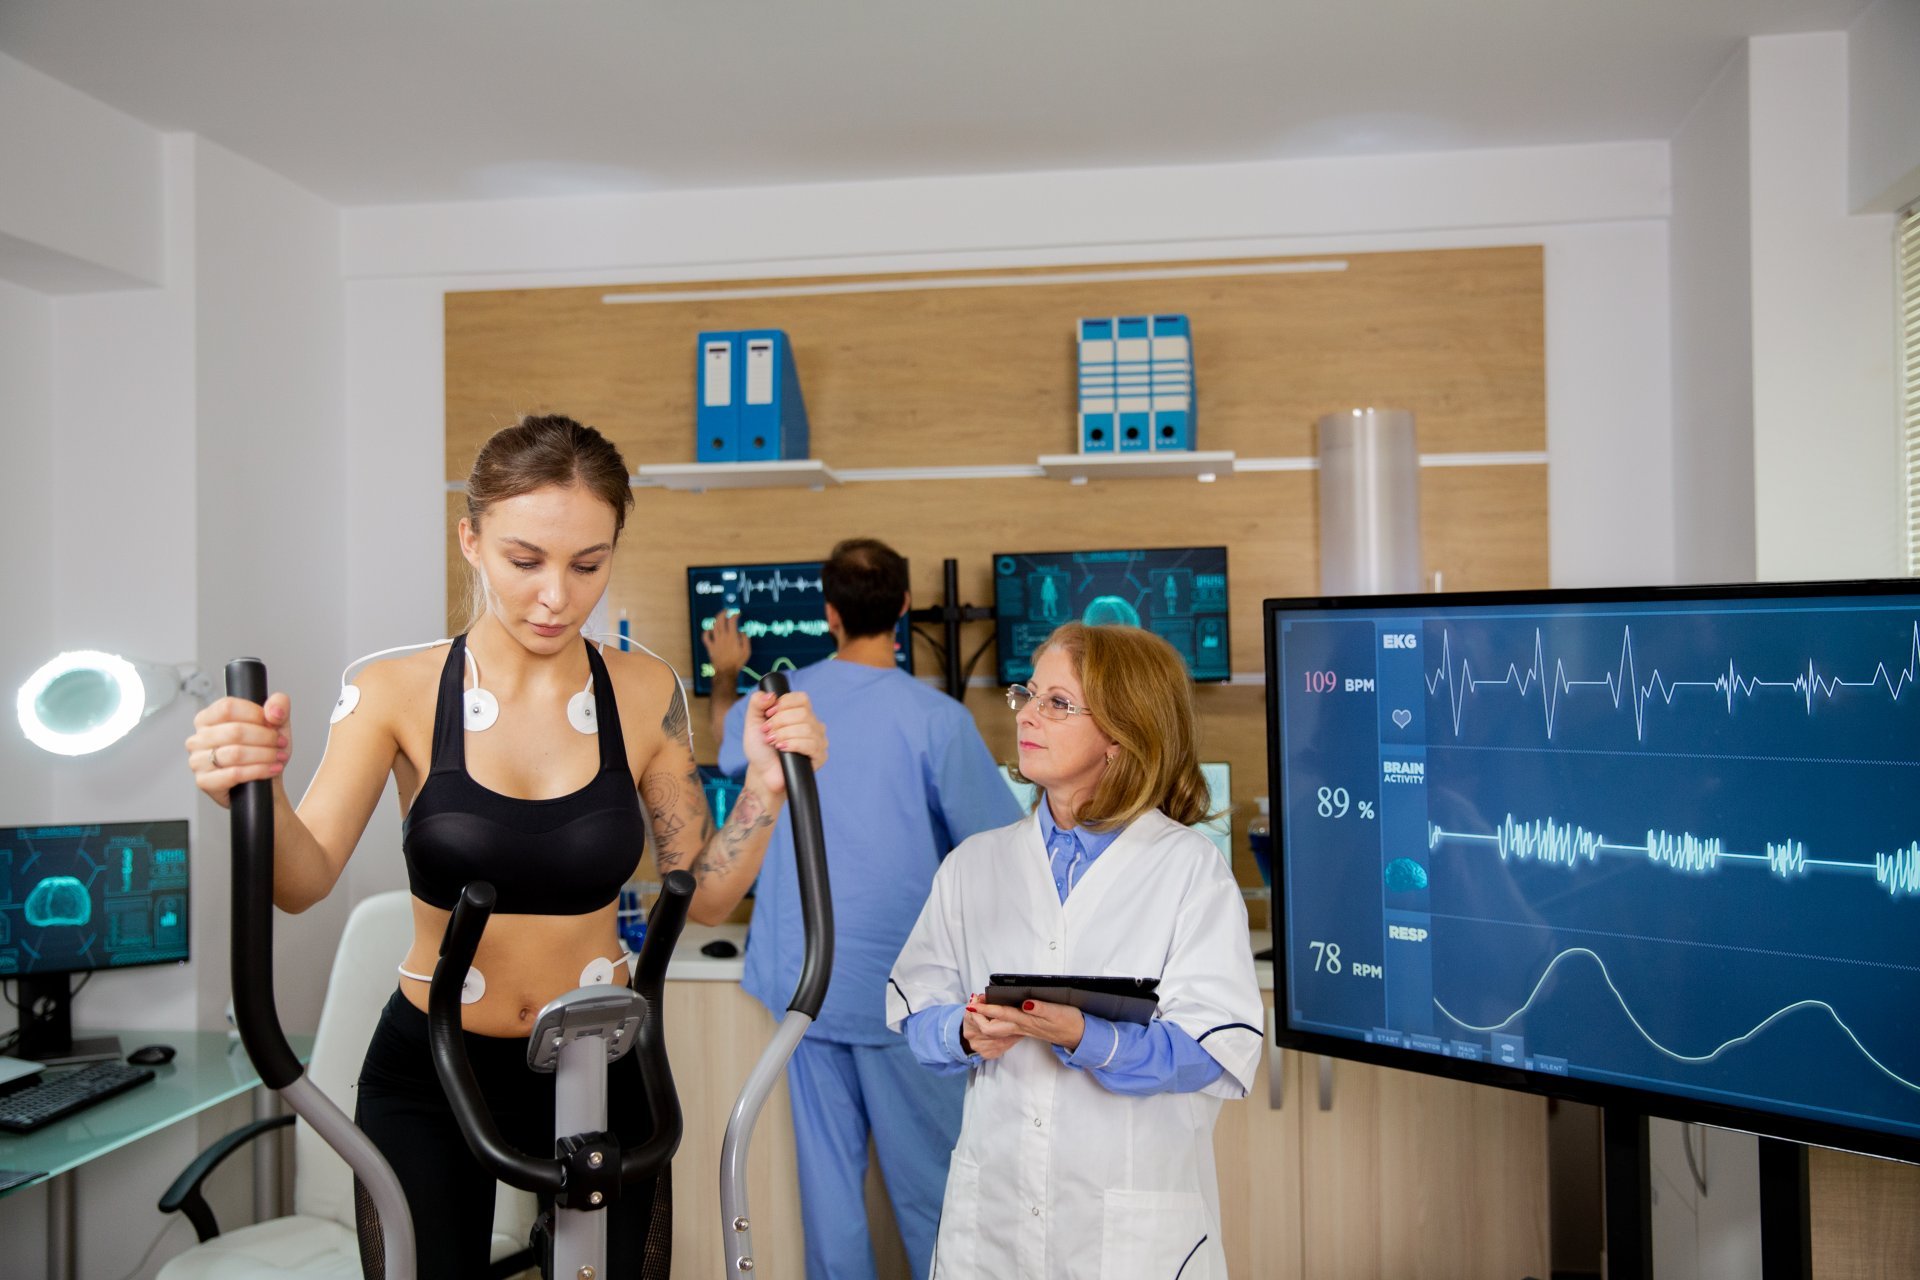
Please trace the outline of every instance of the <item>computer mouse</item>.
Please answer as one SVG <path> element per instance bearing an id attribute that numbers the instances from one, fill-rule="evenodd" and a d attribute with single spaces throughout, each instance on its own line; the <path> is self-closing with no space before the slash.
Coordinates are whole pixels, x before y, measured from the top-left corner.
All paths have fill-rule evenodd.
<path id="1" fill-rule="evenodd" d="M 737 957 L 740 949 L 731 941 L 724 939 L 718 939 L 703 945 L 700 949 L 702 954 L 717 959 L 727 959 Z"/>
<path id="2" fill-rule="evenodd" d="M 149 1044 L 135 1049 L 128 1057 L 127 1062 L 136 1065 L 162 1065 L 170 1062 L 176 1055 L 176 1049 L 172 1046 L 164 1044 Z"/>

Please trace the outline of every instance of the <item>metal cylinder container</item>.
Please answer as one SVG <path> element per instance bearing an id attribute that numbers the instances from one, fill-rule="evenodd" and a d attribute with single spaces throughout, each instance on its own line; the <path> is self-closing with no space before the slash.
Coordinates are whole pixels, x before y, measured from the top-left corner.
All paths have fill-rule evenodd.
<path id="1" fill-rule="evenodd" d="M 1344 595 L 1418 592 L 1424 588 L 1420 534 L 1417 451 L 1414 416 L 1409 410 L 1366 408 L 1325 414 L 1317 421 L 1321 588 L 1322 595 Z"/>

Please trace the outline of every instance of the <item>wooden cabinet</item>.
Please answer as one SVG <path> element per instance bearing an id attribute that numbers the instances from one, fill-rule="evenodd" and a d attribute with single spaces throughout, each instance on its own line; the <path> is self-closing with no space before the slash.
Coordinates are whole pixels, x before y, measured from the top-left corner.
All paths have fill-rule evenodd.
<path id="1" fill-rule="evenodd" d="M 1543 1098 L 1346 1061 L 1332 1060 L 1331 1106 L 1320 1109 L 1317 1058 L 1305 1058 L 1313 1077 L 1301 1083 L 1301 1214 L 1309 1227 L 1303 1239 L 1304 1273 L 1316 1280 L 1511 1280 L 1548 1274 L 1550 1260 L 1546 1109 Z"/>
<path id="2" fill-rule="evenodd" d="M 674 1275 L 694 1277 L 737 1276 L 723 1258 L 719 1189 L 720 1158 L 728 1117 L 741 1088 L 776 1027 L 769 1013 L 733 980 L 669 980 L 665 987 L 665 1013 L 669 1054 L 683 1114 L 684 1136 L 674 1160 Z M 756 1277 L 796 1280 L 805 1274 L 798 1177 L 788 1089 L 783 1079 L 771 1094 L 756 1123 L 748 1153 L 748 1202 L 751 1215 Z M 869 1166 L 866 1195 L 879 1280 L 908 1280 L 909 1269 L 875 1163 Z"/>
<path id="3" fill-rule="evenodd" d="M 1546 1103 L 1531 1096 L 1333 1059 L 1328 1108 L 1321 1109 L 1320 1058 L 1268 1049 L 1253 1093 L 1222 1108 L 1214 1142 L 1221 1189 L 1222 1229 L 1230 1275 L 1254 1280 L 1507 1280 L 1546 1275 L 1549 1269 Z M 1283 1077 L 1277 1095 L 1269 1085 L 1276 1057 Z M 1269 1031 L 1273 1014 L 1271 992 L 1266 1003 Z"/>
<path id="4" fill-rule="evenodd" d="M 1230 1276 L 1252 1280 L 1509 1280 L 1548 1272 L 1545 1104 L 1537 1098 L 1347 1062 L 1334 1062 L 1331 1109 L 1319 1109 L 1318 1058 L 1270 1049 L 1262 1057 L 1254 1092 L 1222 1107 L 1214 1136 L 1224 1244 Z M 774 1030 L 770 1015 L 732 981 L 669 981 L 665 990 L 668 1042 L 687 1130 L 674 1163 L 675 1273 L 694 1277 L 731 1274 L 722 1260 L 717 1171 L 725 1125 L 739 1088 Z M 749 1195 L 758 1275 L 784 1280 L 803 1275 L 804 1260 L 790 1104 L 784 1082 L 771 1095 L 757 1123 L 749 1153 Z M 874 1168 L 870 1170 L 867 1198 L 880 1280 L 907 1280 L 909 1270 Z M 1278 1090 L 1271 1085 L 1274 1062 L 1281 1064 Z"/>

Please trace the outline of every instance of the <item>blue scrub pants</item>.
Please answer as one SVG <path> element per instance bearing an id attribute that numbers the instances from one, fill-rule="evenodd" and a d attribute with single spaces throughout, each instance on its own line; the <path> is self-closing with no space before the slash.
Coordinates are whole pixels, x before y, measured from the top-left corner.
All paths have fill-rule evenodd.
<path id="1" fill-rule="evenodd" d="M 874 1280 L 876 1273 L 865 1208 L 864 1191 L 870 1134 L 913 1275 L 925 1278 L 931 1265 L 951 1153 L 961 1130 L 966 1074 L 936 1075 L 919 1064 L 901 1037 L 882 1047 L 817 1040 L 810 1035 L 801 1040 L 787 1067 L 794 1121 L 808 1280 Z"/>

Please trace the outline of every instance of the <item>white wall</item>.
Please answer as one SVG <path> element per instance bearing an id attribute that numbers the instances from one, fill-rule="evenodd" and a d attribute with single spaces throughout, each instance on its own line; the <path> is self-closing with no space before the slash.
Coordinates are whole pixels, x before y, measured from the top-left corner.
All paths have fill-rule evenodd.
<path id="1" fill-rule="evenodd" d="M 1852 215 L 1848 208 L 1848 39 L 1844 32 L 1756 38 L 1750 42 L 1755 506 L 1758 514 L 1757 573 L 1767 580 L 1895 575 L 1901 572 L 1899 450 L 1895 422 L 1895 346 L 1891 215 Z"/>
<path id="2" fill-rule="evenodd" d="M 0 277 L 48 294 L 160 283 L 163 259 L 160 232 L 160 157 L 158 136 L 152 129 L 7 56 L 0 54 L 0 175 Z"/>
<path id="3" fill-rule="evenodd" d="M 1850 209 L 1859 212 L 1892 212 L 1920 198 L 1920 55 L 1920 5 L 1911 0 L 1880 0 L 1857 19 L 1848 33 L 1850 89 Z"/>
<path id="4" fill-rule="evenodd" d="M 1751 581 L 1755 572 L 1750 131 L 1748 56 L 1743 44 L 1692 110 L 1673 142 L 1672 287 L 1675 527 L 1676 577 L 1683 582 Z"/>
<path id="5" fill-rule="evenodd" d="M 0 519 L 45 606 L 0 642 L 0 661 L 10 667 L 61 647 L 92 645 L 213 670 L 244 650 L 266 655 L 320 727 L 343 645 L 344 371 L 337 210 L 249 161 L 192 137 L 155 135 L 154 233 L 163 246 L 162 287 L 50 297 L 0 285 L 0 409 L 11 421 L 5 491 L 26 490 Z M 96 821 L 193 815 L 192 964 L 113 973 L 93 982 L 75 1006 L 79 1024 L 165 1031 L 222 1026 L 228 988 L 226 818 L 192 788 L 181 747 L 196 706 L 184 698 L 120 743 L 91 758 L 38 762 L 4 785 L 13 821 Z M 144 1276 L 193 1237 L 152 1210 L 158 1192 L 204 1145 L 247 1114 L 243 1101 L 166 1130 L 77 1172 L 82 1275 L 124 1276 L 161 1231 L 168 1234 Z M 278 926 L 280 1010 L 292 1030 L 314 1025 L 345 901 Z M 43 1267 L 45 1192 L 37 1189 L 0 1201 L 0 1232 L 9 1242 L 8 1273 L 35 1274 Z M 224 1223 L 245 1222 L 249 1161 L 239 1159 L 215 1181 L 214 1200 Z M 307 735 L 288 770 L 295 795 L 317 763 L 321 736 Z"/>
<path id="6" fill-rule="evenodd" d="M 50 566 L 49 648 L 100 647 L 172 663 L 195 655 L 192 183 L 190 147 L 153 135 L 162 164 L 151 200 L 155 235 L 163 243 L 165 287 L 51 298 L 48 514 L 28 546 Z M 194 813 L 194 791 L 179 760 L 193 705 L 182 699 L 130 736 L 94 756 L 52 761 L 44 804 L 47 820 L 65 823 L 185 817 Z M 110 1220 L 81 1213 L 79 1259 L 84 1275 L 124 1275 L 164 1225 L 153 1209 L 154 1189 L 184 1166 L 201 1144 L 197 1125 L 180 1125 L 142 1141 L 119 1159 L 94 1162 L 75 1173 L 78 1202 L 113 1206 Z M 196 892 L 189 911 L 193 960 L 187 968 L 147 968 L 97 976 L 74 1005 L 77 1026 L 185 1029 L 196 1025 L 195 972 L 209 965 L 223 968 L 225 928 L 210 928 L 207 906 Z M 36 1275 L 45 1237 L 45 1191 L 37 1189 L 0 1200 L 0 1233 L 22 1252 L 8 1263 Z M 193 855 L 196 876 L 205 861 L 196 830 Z"/>
<path id="7" fill-rule="evenodd" d="M 0 470 L 0 546 L 11 548 L 4 576 L 8 597 L 20 603 L 0 634 L 0 691 L 15 691 L 35 667 L 51 656 L 54 632 L 50 610 L 55 581 L 53 565 L 45 553 L 45 531 L 52 514 L 52 301 L 38 293 L 0 281 L 0 456 L 7 460 Z M 10 695 L 0 708 L 0 824 L 19 825 L 50 823 L 56 816 L 48 807 L 47 795 L 52 775 L 52 758 L 28 743 L 14 726 L 14 710 Z"/>
<path id="8" fill-rule="evenodd" d="M 353 612 L 415 618 L 422 639 L 437 632 L 441 567 L 442 298 L 448 290 L 880 271 L 1531 243 L 1545 245 L 1553 581 L 1562 585 L 1671 580 L 1670 381 L 1666 349 L 1668 162 L 1663 143 L 1629 143 L 1441 155 L 821 185 L 756 191 L 349 210 L 343 220 L 348 291 L 349 400 L 355 438 L 401 450 L 401 471 L 380 476 L 382 502 L 357 504 L 352 541 L 356 562 L 381 563 L 385 583 L 355 577 Z M 1615 483 L 1651 497 L 1644 519 L 1622 523 L 1607 494 Z M 354 641 L 369 648 L 395 633 L 376 629 Z M 411 434 L 431 432 L 434 449 Z"/>
<path id="9" fill-rule="evenodd" d="M 194 141 L 197 425 L 194 451 L 196 589 L 192 594 L 200 658 L 215 672 L 236 655 L 266 660 L 271 686 L 289 693 L 298 712 L 285 784 L 296 801 L 318 765 L 344 648 L 345 559 L 340 534 L 350 500 L 345 475 L 343 322 L 339 273 L 337 209 L 266 169 L 204 140 Z M 342 894 L 306 913 L 276 922 L 280 1015 L 288 1028 L 311 1029 L 317 1021 L 327 969 L 349 905 Z M 226 815 L 203 799 L 195 865 L 197 902 L 218 906 L 229 901 Z M 227 996 L 226 922 L 203 917 L 216 948 L 199 970 L 200 1026 L 219 1026 Z"/>

